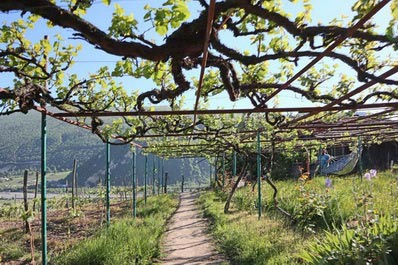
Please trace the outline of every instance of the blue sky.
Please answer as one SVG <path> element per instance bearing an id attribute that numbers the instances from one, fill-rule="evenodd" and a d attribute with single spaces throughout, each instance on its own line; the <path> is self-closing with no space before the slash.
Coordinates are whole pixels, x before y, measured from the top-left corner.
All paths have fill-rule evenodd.
<path id="1" fill-rule="evenodd" d="M 83 49 L 77 58 L 73 71 L 83 77 L 90 72 L 94 72 L 99 66 L 108 65 L 111 69 L 119 58 L 105 53 L 100 50 L 94 48 L 86 42 L 68 39 L 74 31 L 67 29 L 62 29 L 58 27 L 48 29 L 43 22 L 39 22 L 35 29 L 29 32 L 29 38 L 36 41 L 46 35 L 52 36 L 57 33 L 61 33 L 65 40 L 73 44 L 83 44 Z M 101 29 L 106 30 L 110 23 L 114 3 L 124 7 L 128 15 L 131 11 L 137 19 L 142 18 L 146 11 L 143 8 L 145 4 L 155 6 L 164 1 L 154 0 L 119 0 L 111 2 L 111 6 L 104 6 L 100 1 L 96 1 L 93 6 L 94 8 L 86 15 L 86 19 Z M 352 15 L 350 7 L 354 1 L 336 0 L 338 1 L 326 0 L 316 0 L 311 2 L 313 6 L 312 15 L 312 24 L 315 25 L 319 22 L 326 25 L 332 18 L 339 18 L 343 15 L 347 16 L 346 22 Z M 251 104 L 246 100 L 241 100 L 237 102 L 230 102 L 226 93 L 221 93 L 213 97 L 209 108 L 250 108 Z M 278 100 L 281 107 L 313 106 L 313 104 L 288 92 L 283 92 L 279 94 Z M 119 79 L 126 89 L 143 91 L 154 87 L 151 83 L 146 80 L 135 80 L 129 77 Z M 282 5 L 286 7 L 285 11 L 294 15 L 302 10 L 302 3 L 294 4 L 284 0 Z M 389 9 L 387 5 L 380 13 L 375 16 L 375 20 L 377 24 L 384 25 L 388 24 L 388 16 Z M 1 13 L 0 22 L 9 22 L 20 17 L 19 13 L 13 12 L 8 15 Z M 195 101 L 194 90 L 186 94 L 186 109 L 192 109 Z M 191 18 L 196 18 L 197 11 L 201 10 L 197 2 L 191 0 L 189 4 L 191 8 Z M 239 48 L 244 47 L 247 40 L 231 40 L 232 48 Z M 155 39 L 157 43 L 161 43 L 163 38 L 155 34 L 154 30 L 146 33 L 146 37 Z M 0 85 L 5 87 L 11 85 L 9 78 L 1 78 Z M 191 74 L 199 78 L 199 70 Z M 297 73 L 304 64 L 300 64 L 295 71 Z M 144 30 L 149 29 L 151 25 L 145 25 Z"/>

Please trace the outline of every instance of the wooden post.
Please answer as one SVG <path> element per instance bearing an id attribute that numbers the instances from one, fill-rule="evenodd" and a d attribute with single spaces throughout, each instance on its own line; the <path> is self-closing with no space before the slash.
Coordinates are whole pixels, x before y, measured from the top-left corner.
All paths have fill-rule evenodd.
<path id="1" fill-rule="evenodd" d="M 168 177 L 168 173 L 166 170 L 165 175 L 165 181 L 164 185 L 165 183 L 164 188 L 164 193 L 167 193 L 167 183 Z"/>
<path id="2" fill-rule="evenodd" d="M 40 172 L 36 171 L 36 176 L 35 187 L 35 191 L 33 205 L 33 212 L 35 212 L 36 208 L 36 201 L 38 190 L 38 185 L 39 173 Z"/>
<path id="3" fill-rule="evenodd" d="M 23 190 L 24 208 L 25 212 L 29 211 L 28 210 L 28 206 L 27 189 L 27 184 L 28 174 L 28 170 L 26 170 L 24 171 L 23 182 Z M 27 220 L 25 220 L 25 230 L 27 234 L 29 231 L 29 224 Z"/>
<path id="4" fill-rule="evenodd" d="M 182 174 L 181 183 L 181 192 L 184 192 L 184 174 Z"/>
<path id="5" fill-rule="evenodd" d="M 68 186 L 68 181 L 66 178 L 66 182 L 65 186 L 66 184 L 65 192 L 67 197 L 66 206 L 69 210 L 69 199 L 68 195 L 69 191 Z"/>

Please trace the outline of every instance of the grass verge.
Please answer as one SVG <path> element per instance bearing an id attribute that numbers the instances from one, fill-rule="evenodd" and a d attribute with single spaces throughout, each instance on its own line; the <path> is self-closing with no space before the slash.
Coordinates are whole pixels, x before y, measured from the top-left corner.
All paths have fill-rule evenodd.
<path id="1" fill-rule="evenodd" d="M 174 211 L 177 205 L 177 200 L 169 195 L 160 195 L 162 196 L 149 197 L 146 205 L 141 201 L 139 203 L 136 220 L 123 218 L 112 222 L 111 227 L 103 229 L 91 238 L 84 240 L 73 247 L 54 258 L 52 264 L 75 264 L 73 265 L 83 264 L 87 265 L 92 264 L 151 264 L 160 254 L 160 238 L 165 228 L 166 221 Z"/>
<path id="2" fill-rule="evenodd" d="M 296 233 L 281 219 L 274 219 L 264 216 L 258 221 L 258 217 L 247 212 L 239 211 L 241 212 L 233 211 L 229 214 L 223 214 L 223 208 L 224 204 L 221 199 L 216 196 L 214 192 L 207 192 L 202 194 L 199 200 L 203 207 L 205 216 L 211 220 L 211 231 L 220 249 L 230 260 L 231 264 L 298 264 L 297 254 L 299 253 L 301 244 L 306 240 L 300 233 Z"/>

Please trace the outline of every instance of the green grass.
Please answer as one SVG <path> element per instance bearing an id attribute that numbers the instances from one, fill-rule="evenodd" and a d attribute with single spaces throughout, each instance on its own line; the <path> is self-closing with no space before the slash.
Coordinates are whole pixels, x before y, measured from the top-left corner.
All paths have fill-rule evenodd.
<path id="1" fill-rule="evenodd" d="M 357 176 L 341 177 L 332 177 L 333 188 L 325 188 L 325 177 L 319 177 L 305 183 L 294 181 L 275 181 L 278 191 L 279 206 L 290 213 L 293 217 L 291 221 L 275 210 L 272 197 L 273 192 L 269 185 L 263 182 L 262 191 L 262 207 L 263 217 L 257 221 L 257 189 L 253 193 L 250 187 L 239 189 L 232 199 L 232 214 L 224 215 L 223 210 L 226 194 L 221 191 L 203 195 L 201 199 L 206 215 L 213 221 L 212 232 L 216 239 L 221 250 L 232 259 L 232 264 L 291 264 L 298 263 L 321 264 L 348 264 L 337 259 L 333 260 L 334 256 L 338 256 L 336 251 L 340 251 L 342 257 L 350 255 L 349 264 L 365 264 L 366 259 L 384 264 L 396 264 L 388 260 L 394 260 L 396 253 L 390 250 L 397 248 L 396 216 L 398 216 L 398 176 L 394 176 L 389 172 L 382 172 L 370 181 L 365 179 L 361 181 Z M 341 241 L 341 235 L 352 235 L 347 244 L 337 250 L 335 243 Z M 327 260 L 310 259 L 309 256 L 316 257 L 326 256 L 330 254 Z M 385 255 L 386 251 L 391 254 Z"/>
<path id="2" fill-rule="evenodd" d="M 224 205 L 223 201 L 212 192 L 206 192 L 200 198 L 200 202 L 204 209 L 205 216 L 211 220 L 211 231 L 221 251 L 228 257 L 232 264 L 298 264 L 298 260 L 296 256 L 299 251 L 302 244 L 306 239 L 296 232 L 282 219 L 277 219 L 267 216 L 263 216 L 259 221 L 257 216 L 241 211 L 234 211 L 230 214 L 224 214 L 223 209 Z"/>
<path id="3" fill-rule="evenodd" d="M 152 264 L 154 259 L 160 257 L 160 240 L 165 228 L 166 221 L 175 210 L 177 204 L 177 200 L 169 195 L 149 197 L 146 206 L 141 200 L 138 206 L 137 219 L 122 219 L 112 222 L 111 226 L 100 231 L 96 235 L 77 244 L 77 245 L 54 258 L 51 262 L 54 264 L 71 264 L 76 265 L 80 264 L 84 265 L 95 264 Z"/>
<path id="4" fill-rule="evenodd" d="M 12 229 L 0 231 L 0 263 L 4 260 L 16 260 L 22 257 L 26 254 L 26 250 L 19 245 L 22 238 L 26 238 L 25 237 L 24 231 L 20 228 L 14 228 Z"/>
<path id="5" fill-rule="evenodd" d="M 332 177 L 333 187 L 329 189 L 325 187 L 325 177 L 318 177 L 306 183 L 294 181 L 275 181 L 275 184 L 278 188 L 278 198 L 279 206 L 296 217 L 296 222 L 302 222 L 303 226 L 310 225 L 314 225 L 320 229 L 325 229 L 334 225 L 338 227 L 347 222 L 355 219 L 370 210 L 378 214 L 398 215 L 398 183 L 396 178 L 389 172 L 381 173 L 370 181 L 366 180 L 361 181 L 357 176 L 351 176 L 342 178 Z M 251 189 L 248 187 L 237 191 L 233 198 L 233 202 L 236 208 L 247 211 L 256 212 L 256 208 L 257 192 L 251 192 Z M 268 184 L 263 183 L 262 190 L 262 203 L 263 211 L 275 212 L 272 199 L 273 193 Z M 306 218 L 306 220 L 299 219 Z"/>

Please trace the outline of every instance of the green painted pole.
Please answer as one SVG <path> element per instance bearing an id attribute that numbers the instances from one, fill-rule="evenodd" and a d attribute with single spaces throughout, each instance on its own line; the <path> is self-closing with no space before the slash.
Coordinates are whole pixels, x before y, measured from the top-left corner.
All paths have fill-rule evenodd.
<path id="1" fill-rule="evenodd" d="M 212 166 L 210 161 L 209 160 L 209 165 L 210 175 L 209 173 L 210 177 L 210 184 L 212 180 Z"/>
<path id="2" fill-rule="evenodd" d="M 261 202 L 261 154 L 260 135 L 260 131 L 258 131 L 257 134 L 257 171 L 258 197 L 258 217 L 260 220 L 261 216 L 261 207 L 262 209 Z"/>
<path id="3" fill-rule="evenodd" d="M 223 153 L 222 162 L 222 187 L 226 186 L 225 185 L 225 153 Z"/>
<path id="4" fill-rule="evenodd" d="M 111 225 L 110 224 L 110 145 L 107 141 L 106 146 L 106 218 L 107 226 Z"/>
<path id="5" fill-rule="evenodd" d="M 161 170 L 160 157 L 157 157 L 157 194 L 160 195 L 160 185 L 161 183 L 160 178 L 161 178 L 160 176 Z"/>
<path id="6" fill-rule="evenodd" d="M 153 157 L 152 162 L 152 195 L 155 195 L 156 193 L 155 177 L 156 173 L 155 160 L 155 155 L 151 156 Z"/>
<path id="7" fill-rule="evenodd" d="M 46 196 L 46 182 L 47 160 L 47 155 L 46 151 L 47 145 L 47 138 L 46 117 L 46 113 L 42 111 L 41 122 L 41 225 L 42 255 L 42 264 L 47 265 L 47 214 L 46 210 L 47 207 L 46 203 L 47 199 Z"/>
<path id="8" fill-rule="evenodd" d="M 147 171 L 148 161 L 148 157 L 146 154 L 145 158 L 145 162 L 144 175 L 144 201 L 146 205 L 147 202 L 147 177 L 148 169 Z"/>
<path id="9" fill-rule="evenodd" d="M 162 162 L 160 163 L 162 163 L 161 168 L 161 185 L 163 191 L 164 183 L 164 158 L 162 158 Z"/>
<path id="10" fill-rule="evenodd" d="M 132 164 L 132 176 L 133 200 L 133 214 L 134 220 L 136 217 L 136 150 L 134 150 L 132 154 L 133 155 Z"/>
<path id="11" fill-rule="evenodd" d="M 233 152 L 233 174 L 234 178 L 236 176 L 237 166 L 237 155 L 235 149 Z"/>
<path id="12" fill-rule="evenodd" d="M 218 157 L 217 155 L 215 162 L 215 178 L 216 188 L 218 185 L 218 172 L 217 167 L 218 161 Z"/>
<path id="13" fill-rule="evenodd" d="M 357 149 L 358 155 L 358 164 L 360 176 L 361 182 L 363 177 L 363 172 L 362 155 L 362 138 L 360 137 L 358 137 L 358 145 Z"/>

